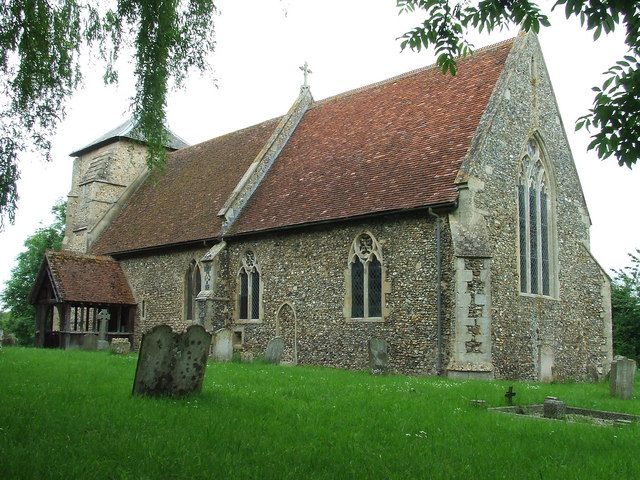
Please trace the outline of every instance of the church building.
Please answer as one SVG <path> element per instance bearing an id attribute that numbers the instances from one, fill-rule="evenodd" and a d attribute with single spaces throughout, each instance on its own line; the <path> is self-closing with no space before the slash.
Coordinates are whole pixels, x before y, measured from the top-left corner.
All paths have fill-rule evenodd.
<path id="1" fill-rule="evenodd" d="M 191 146 L 170 133 L 166 169 L 161 173 L 146 170 L 145 144 L 128 122 L 76 152 L 63 251 L 47 253 L 30 299 L 37 307 L 38 346 L 76 347 L 85 333 L 99 330 L 100 316 L 108 312 L 107 338 L 127 337 L 137 349 L 143 334 L 158 324 L 170 324 L 176 331 L 198 323 L 215 335 L 227 335 L 239 357 L 259 358 L 276 335 L 284 340 L 283 362 L 366 370 L 369 360 L 369 343 L 373 338 L 386 344 L 391 372 L 471 378 L 584 379 L 606 374 L 612 358 L 610 279 L 589 252 L 590 217 L 537 37 L 523 33 L 513 39 L 480 50 L 460 60 L 457 76 L 445 75 L 434 65 L 321 100 L 314 100 L 306 80 L 296 100 L 285 115 Z"/>

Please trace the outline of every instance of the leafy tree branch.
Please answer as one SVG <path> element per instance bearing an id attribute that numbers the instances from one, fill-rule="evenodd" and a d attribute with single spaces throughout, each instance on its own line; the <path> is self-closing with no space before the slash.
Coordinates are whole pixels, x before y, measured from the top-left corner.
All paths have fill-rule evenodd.
<path id="1" fill-rule="evenodd" d="M 593 32 L 594 41 L 604 33 L 610 33 L 621 27 L 625 32 L 625 42 L 628 48 L 627 55 L 605 72 L 606 78 L 601 87 L 593 87 L 596 93 L 592 108 L 576 122 L 576 129 L 586 128 L 592 135 L 588 149 L 596 151 L 599 157 L 603 160 L 613 156 L 620 165 L 633 166 L 640 155 L 640 2 L 627 0 L 557 0 L 552 8 L 564 8 L 566 18 L 577 18 L 585 29 Z M 425 21 L 400 37 L 402 49 L 408 48 L 419 51 L 423 48 L 434 48 L 437 58 L 437 65 L 445 72 L 455 75 L 457 68 L 457 58 L 470 52 L 473 47 L 467 39 L 470 29 L 489 32 L 516 24 L 525 31 L 539 32 L 541 26 L 550 26 L 549 18 L 541 11 L 537 1 L 525 0 L 484 0 L 477 2 L 445 0 L 396 0 L 400 13 L 419 11 L 425 12 Z"/>

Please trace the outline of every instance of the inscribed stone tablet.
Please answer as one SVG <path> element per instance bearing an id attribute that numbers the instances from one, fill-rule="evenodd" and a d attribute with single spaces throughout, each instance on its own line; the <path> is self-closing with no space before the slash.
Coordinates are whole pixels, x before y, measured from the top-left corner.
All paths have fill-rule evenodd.
<path id="1" fill-rule="evenodd" d="M 171 395 L 175 396 L 179 396 L 190 393 L 201 391 L 205 371 L 211 342 L 211 336 L 201 325 L 192 325 L 182 335 L 177 335 L 175 363 L 173 370 L 173 382 Z"/>
<path id="2" fill-rule="evenodd" d="M 233 332 L 225 327 L 215 332 L 213 343 L 213 356 L 216 361 L 225 362 L 231 361 L 233 356 Z"/>
<path id="3" fill-rule="evenodd" d="M 389 365 L 388 348 L 387 342 L 384 340 L 376 338 L 371 338 L 369 341 L 369 362 L 372 373 L 385 373 L 388 369 Z"/>

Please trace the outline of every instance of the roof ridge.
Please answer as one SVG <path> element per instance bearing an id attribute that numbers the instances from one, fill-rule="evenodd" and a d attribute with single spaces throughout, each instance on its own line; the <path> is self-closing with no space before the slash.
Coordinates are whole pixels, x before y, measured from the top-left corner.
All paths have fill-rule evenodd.
<path id="1" fill-rule="evenodd" d="M 279 115 L 242 128 L 237 130 L 233 130 L 222 134 L 218 136 L 207 139 L 197 143 L 169 153 L 171 155 L 177 154 L 178 152 L 182 153 L 211 142 L 222 139 L 231 135 L 237 134 L 253 128 L 261 126 L 261 125 L 281 119 L 285 115 Z"/>
<path id="2" fill-rule="evenodd" d="M 99 259 L 114 261 L 118 262 L 109 255 L 97 255 L 79 252 L 71 250 L 50 250 L 50 249 L 45 252 L 46 256 L 52 255 L 56 256 L 58 255 L 62 256 L 84 258 Z"/>
<path id="3" fill-rule="evenodd" d="M 339 93 L 335 95 L 313 102 L 309 109 L 312 109 L 325 103 L 358 93 L 390 83 L 412 76 L 419 74 L 437 67 L 436 62 L 428 65 L 399 74 L 395 76 Z M 474 50 L 468 55 L 456 58 L 463 60 L 469 59 L 485 51 L 495 49 L 508 43 L 513 43 L 518 36 L 515 36 Z"/>

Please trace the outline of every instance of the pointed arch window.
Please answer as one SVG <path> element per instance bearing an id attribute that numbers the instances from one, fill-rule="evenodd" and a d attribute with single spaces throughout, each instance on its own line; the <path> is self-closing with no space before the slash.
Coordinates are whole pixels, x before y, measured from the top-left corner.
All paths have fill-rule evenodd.
<path id="1" fill-rule="evenodd" d="M 347 307 L 349 311 L 349 317 L 353 319 L 381 319 L 383 315 L 383 287 L 384 283 L 383 276 L 383 268 L 381 247 L 371 233 L 362 233 L 353 241 L 349 257 L 349 277 L 350 281 L 347 296 Z"/>
<path id="2" fill-rule="evenodd" d="M 261 284 L 260 271 L 255 254 L 251 251 L 247 251 L 243 257 L 242 265 L 238 273 L 239 281 L 238 308 L 238 318 L 241 320 L 259 320 L 261 307 Z"/>
<path id="3" fill-rule="evenodd" d="M 196 312 L 196 299 L 201 289 L 201 273 L 199 265 L 194 260 L 190 263 L 185 275 L 184 312 L 185 320 L 194 320 Z"/>
<path id="4" fill-rule="evenodd" d="M 528 142 L 526 153 L 521 160 L 518 190 L 518 208 L 520 292 L 538 295 L 553 296 L 554 292 L 552 280 L 554 276 L 552 269 L 553 263 L 551 259 L 551 210 L 549 177 L 545 168 L 539 144 L 533 139 Z"/>

